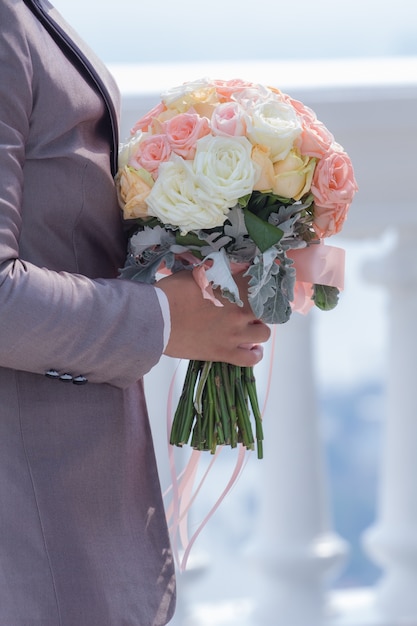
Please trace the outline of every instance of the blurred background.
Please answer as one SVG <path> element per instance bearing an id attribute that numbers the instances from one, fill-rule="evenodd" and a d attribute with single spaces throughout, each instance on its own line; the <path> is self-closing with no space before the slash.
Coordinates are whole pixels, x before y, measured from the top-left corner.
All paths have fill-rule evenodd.
<path id="1" fill-rule="evenodd" d="M 144 63 L 197 61 L 275 59 L 360 58 L 417 55 L 416 18 L 417 9 L 414 0 L 397 0 L 395 4 L 376 0 L 351 0 L 347 3 L 336 3 L 332 0 L 300 0 L 296 3 L 278 0 L 259 0 L 253 5 L 236 0 L 213 0 L 197 3 L 192 0 L 160 0 L 156 3 L 133 0 L 118 0 L 117 4 L 106 0 L 56 0 L 54 4 L 68 20 L 92 46 L 102 59 L 109 63 L 122 62 Z"/>
<path id="2" fill-rule="evenodd" d="M 345 101 L 349 101 L 349 85 L 360 86 L 363 91 L 392 87 L 400 89 L 416 85 L 417 29 L 417 5 L 414 0 L 398 0 L 394 3 L 374 0 L 351 0 L 342 4 L 329 0 L 299 0 L 295 3 L 281 0 L 257 0 L 255 4 L 234 0 L 211 0 L 207 3 L 188 0 L 160 0 L 156 3 L 133 0 L 119 0 L 115 3 L 104 0 L 55 0 L 54 4 L 119 78 L 123 93 L 136 90 L 127 77 L 126 68 L 132 64 L 144 83 L 141 89 L 150 93 L 176 85 L 176 67 L 193 68 L 188 80 L 207 75 L 207 70 L 229 63 L 242 70 L 277 62 L 282 69 L 285 86 L 313 96 L 310 105 L 314 108 L 314 89 L 343 88 Z M 346 284 L 338 308 L 328 313 L 314 312 L 313 357 L 320 430 L 328 487 L 333 531 L 350 545 L 349 558 L 330 584 L 336 589 L 369 587 L 378 580 L 380 570 L 364 551 L 362 541 L 364 531 L 375 522 L 380 473 L 381 437 L 386 404 L 388 333 L 388 294 L 384 286 L 369 279 L 369 268 L 392 250 L 396 240 L 395 228 L 376 226 L 373 232 L 366 226 L 363 238 L 360 233 L 361 183 L 366 180 L 367 172 L 365 168 L 356 172 L 360 190 L 351 210 L 354 222 L 353 235 L 338 235 L 333 243 L 346 249 Z M 233 569 L 235 555 L 243 554 L 253 540 L 258 514 L 259 462 L 251 458 L 242 477 L 202 534 L 195 553 L 207 553 L 216 560 L 226 559 L 231 577 L 229 595 L 241 588 L 245 593 L 248 573 Z M 211 578 L 195 589 L 195 598 L 205 602 L 227 595 L 223 580 Z M 213 472 L 215 484 L 227 475 L 234 461 L 227 453 Z M 236 624 L 244 622 L 216 618 L 212 616 L 210 624 Z M 274 75 L 274 85 L 281 86 L 280 76 Z M 350 154 L 348 132 L 344 146 Z M 385 158 L 395 158 L 387 147 Z M 127 135 L 128 127 L 122 117 L 122 127 Z M 374 182 L 382 187 L 386 181 L 382 178 Z M 395 184 L 389 201 L 395 202 Z M 157 387 L 157 380 L 148 383 Z"/>

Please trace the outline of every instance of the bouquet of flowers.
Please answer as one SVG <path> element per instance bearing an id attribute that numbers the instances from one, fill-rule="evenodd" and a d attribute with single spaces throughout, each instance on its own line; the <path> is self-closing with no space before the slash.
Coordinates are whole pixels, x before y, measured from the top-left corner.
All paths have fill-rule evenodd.
<path id="1" fill-rule="evenodd" d="M 159 271 L 191 270 L 204 296 L 221 306 L 212 289 L 219 288 L 222 296 L 239 306 L 242 302 L 233 275 L 242 268 L 249 278 L 248 299 L 256 317 L 271 325 L 288 322 L 293 310 L 305 310 L 314 305 L 327 311 L 337 305 L 340 283 L 334 274 L 344 270 L 323 240 L 341 230 L 357 187 L 350 158 L 311 109 L 275 88 L 240 80 L 218 80 L 202 79 L 184 84 L 162 94 L 161 101 L 135 124 L 129 140 L 121 147 L 116 185 L 124 217 L 133 227 L 126 264 L 121 271 L 122 277 L 152 283 L 156 281 Z M 194 449 L 215 451 L 218 445 L 257 447 L 258 458 L 262 457 L 262 422 L 258 404 L 253 369 L 236 367 L 228 364 L 190 361 L 181 397 L 173 420 L 170 442 L 178 447 L 190 442 Z"/>

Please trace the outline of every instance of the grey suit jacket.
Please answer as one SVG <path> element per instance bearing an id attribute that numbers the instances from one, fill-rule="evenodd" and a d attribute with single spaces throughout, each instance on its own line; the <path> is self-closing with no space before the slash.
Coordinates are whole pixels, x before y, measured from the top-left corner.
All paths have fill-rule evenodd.
<path id="1" fill-rule="evenodd" d="M 175 591 L 174 572 L 141 379 L 158 361 L 163 348 L 163 322 L 154 287 L 117 279 L 117 270 L 124 263 L 126 243 L 112 178 L 116 167 L 118 93 L 106 71 L 63 22 L 46 0 L 0 0 L 0 527 L 0 626 L 159 626 L 169 622 L 174 606 Z M 44 376 L 49 369 L 67 375 L 68 382 Z M 86 376 L 88 384 L 73 384 L 71 377 Z"/>

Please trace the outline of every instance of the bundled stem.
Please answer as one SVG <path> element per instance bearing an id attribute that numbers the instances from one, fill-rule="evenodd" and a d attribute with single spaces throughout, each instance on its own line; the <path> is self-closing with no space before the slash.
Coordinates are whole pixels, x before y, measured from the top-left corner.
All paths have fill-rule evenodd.
<path id="1" fill-rule="evenodd" d="M 170 440 L 171 445 L 182 446 L 190 442 L 192 447 L 198 450 L 207 450 L 214 454 L 218 445 L 228 445 L 234 448 L 239 442 L 248 449 L 254 450 L 256 441 L 257 455 L 259 459 L 263 458 L 263 437 L 262 420 L 257 397 L 256 382 L 252 367 L 245 368 L 224 363 L 214 362 L 190 361 L 188 367 L 182 391 L 172 425 Z M 251 412 L 255 423 L 255 437 L 252 430 Z"/>

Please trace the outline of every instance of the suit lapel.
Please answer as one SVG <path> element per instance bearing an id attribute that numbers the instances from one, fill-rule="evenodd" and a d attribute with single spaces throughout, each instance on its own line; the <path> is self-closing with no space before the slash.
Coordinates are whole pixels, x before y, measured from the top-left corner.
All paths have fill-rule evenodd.
<path id="1" fill-rule="evenodd" d="M 62 49 L 68 49 L 75 63 L 82 67 L 92 80 L 104 100 L 107 109 L 112 133 L 111 162 L 112 172 L 115 176 L 117 169 L 118 145 L 119 140 L 118 129 L 118 116 L 114 101 L 111 94 L 115 87 L 114 81 L 104 67 L 102 72 L 97 71 L 102 64 L 80 39 L 77 35 L 52 6 L 41 0 L 23 0 L 48 31 Z"/>

